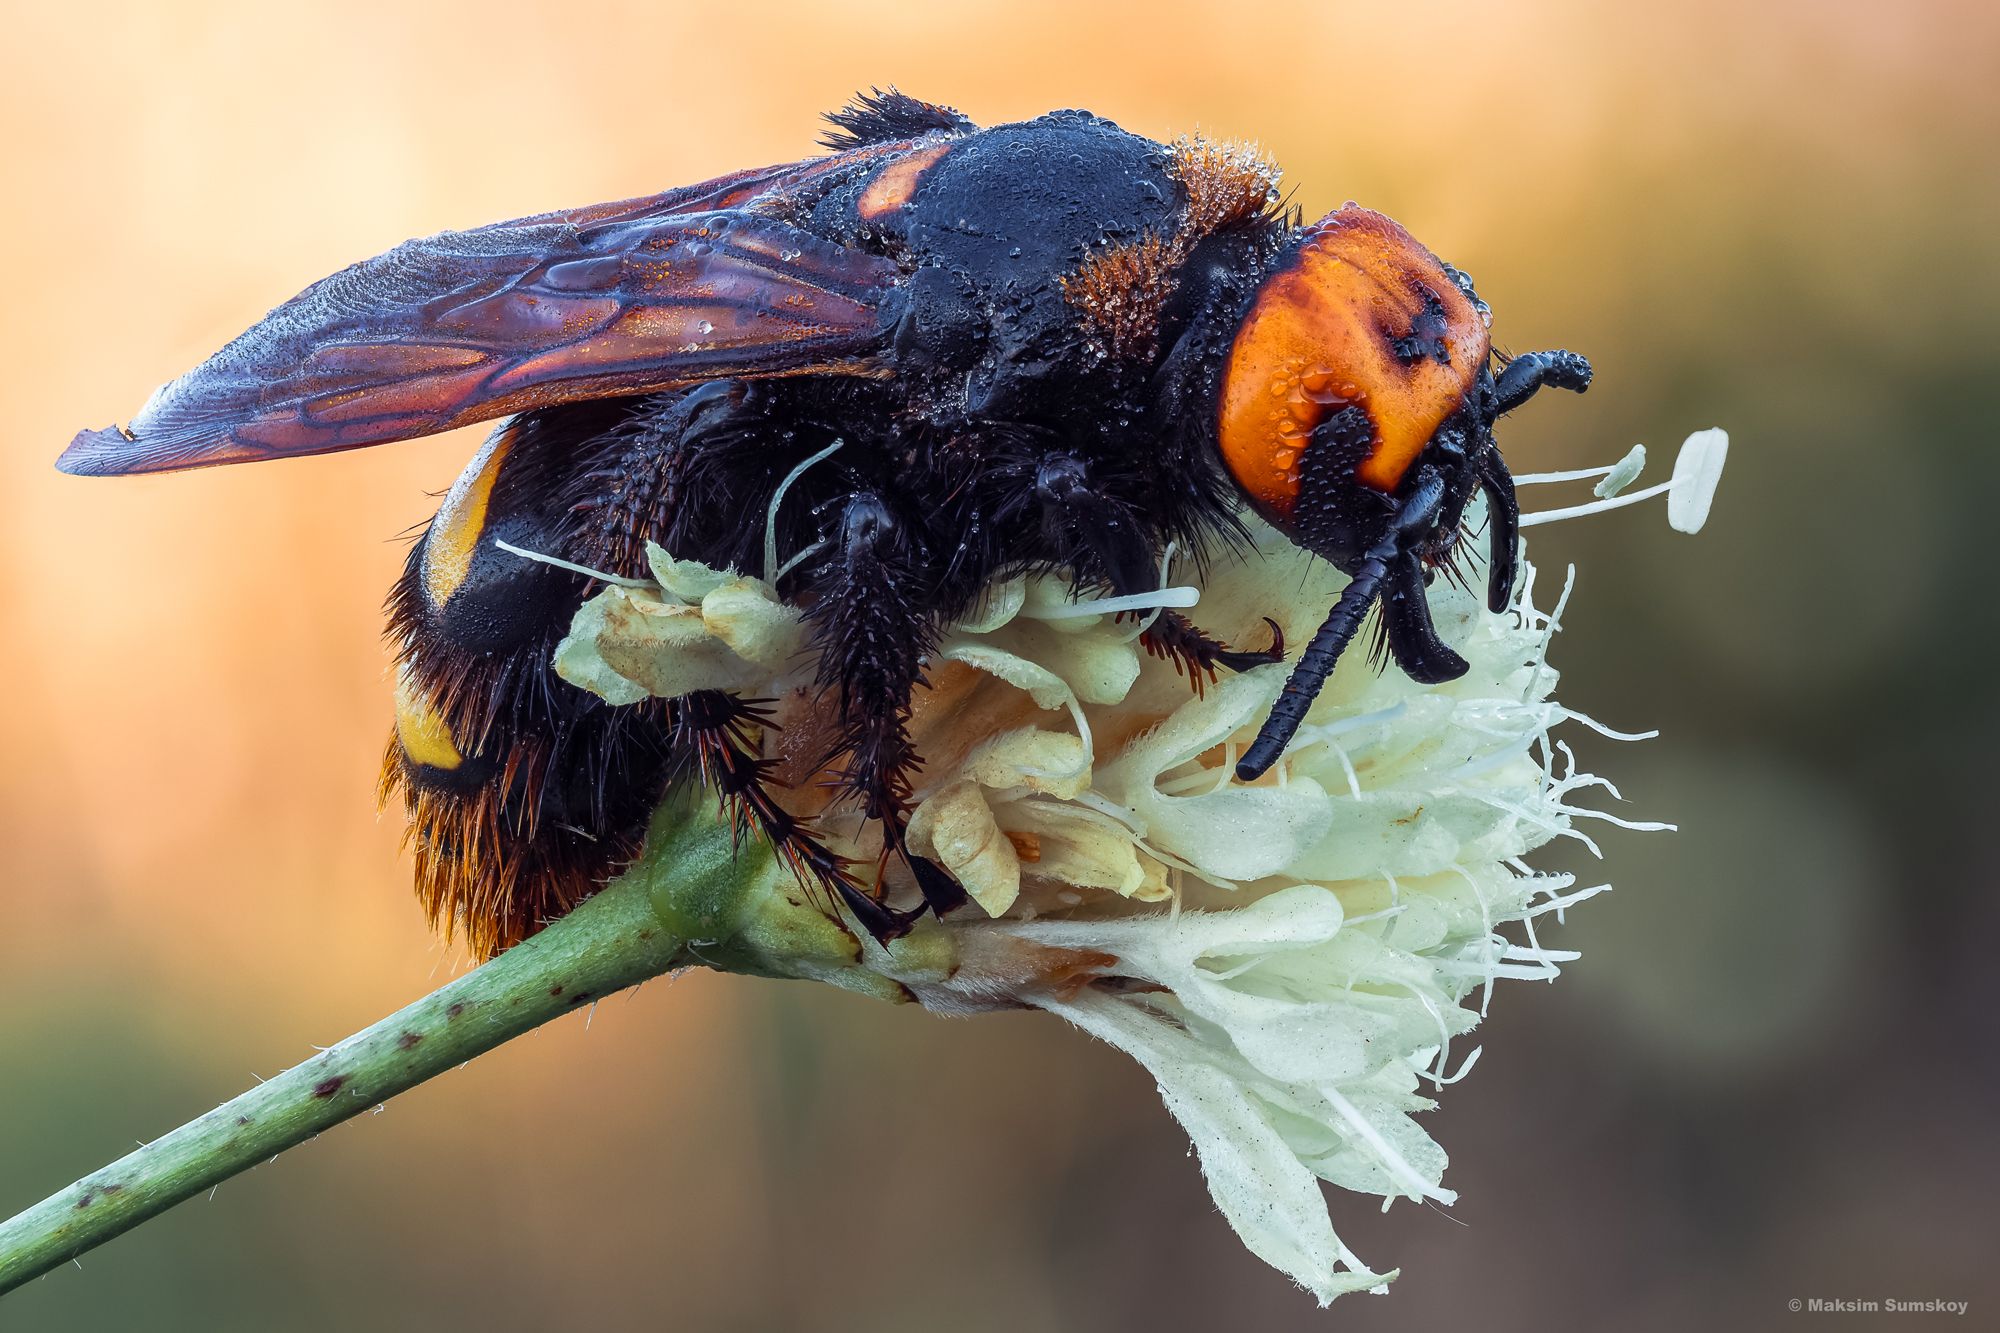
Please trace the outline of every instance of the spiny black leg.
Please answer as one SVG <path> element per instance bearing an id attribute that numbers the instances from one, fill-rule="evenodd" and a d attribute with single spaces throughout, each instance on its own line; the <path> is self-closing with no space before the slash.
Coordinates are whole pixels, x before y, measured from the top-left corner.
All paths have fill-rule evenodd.
<path id="1" fill-rule="evenodd" d="M 882 826 L 886 850 L 907 864 L 931 909 L 941 914 L 965 903 L 965 889 L 943 868 L 908 849 L 905 832 L 910 795 L 910 775 L 920 762 L 907 732 L 912 690 L 922 679 L 922 664 L 935 639 L 935 622 L 920 597 L 918 565 L 907 547 L 903 524 L 878 495 L 863 492 L 848 498 L 839 520 L 837 554 L 815 573 L 817 600 L 812 611 L 822 642 L 821 684 L 838 686 L 843 717 L 839 753 L 845 757 L 840 784 L 857 796 L 865 814 Z M 876 936 L 885 940 L 906 932 L 911 918 L 903 918 L 898 928 Z"/>
<path id="2" fill-rule="evenodd" d="M 1281 627 L 1268 617 L 1264 618 L 1272 633 L 1271 647 L 1260 651 L 1235 650 L 1205 632 L 1170 607 L 1162 610 L 1141 636 L 1141 643 L 1152 656 L 1172 662 L 1177 672 L 1186 674 L 1198 694 L 1213 677 L 1218 666 L 1238 672 L 1284 660 L 1285 640 Z"/>
<path id="3" fill-rule="evenodd" d="M 1445 498 L 1444 484 L 1434 468 L 1426 467 L 1400 506 L 1386 533 L 1351 570 L 1351 579 L 1292 672 L 1254 742 L 1235 767 L 1238 781 L 1253 781 L 1267 771 L 1283 753 L 1341 655 L 1354 638 L 1370 605 L 1375 601 L 1392 566 L 1433 528 Z"/>
<path id="4" fill-rule="evenodd" d="M 1101 581 L 1121 596 L 1153 590 L 1158 582 L 1157 555 L 1145 530 L 1125 503 L 1105 494 L 1084 461 L 1072 455 L 1052 452 L 1041 459 L 1036 472 L 1036 496 L 1042 513 L 1043 543 L 1051 555 L 1070 567 L 1078 582 Z M 1199 691 L 1219 666 L 1239 671 L 1284 659 L 1284 639 L 1277 624 L 1268 620 L 1273 632 L 1273 647 L 1262 651 L 1239 651 L 1212 637 L 1171 608 L 1162 608 L 1142 636 L 1142 644 L 1151 655 L 1173 662 Z"/>
<path id="5" fill-rule="evenodd" d="M 1580 355 L 1562 350 L 1525 353 L 1514 358 L 1495 379 L 1495 415 L 1505 414 L 1520 406 L 1542 387 L 1555 387 L 1579 393 L 1584 392 L 1591 382 L 1592 370 L 1588 361 Z"/>
<path id="6" fill-rule="evenodd" d="M 647 402 L 610 437 L 616 446 L 584 480 L 590 487 L 574 508 L 583 517 L 576 549 L 584 563 L 622 575 L 637 576 L 646 573 L 645 548 L 650 539 L 679 554 L 703 549 L 694 525 L 706 515 L 689 512 L 687 489 L 696 469 L 706 465 L 716 441 L 761 426 L 767 418 L 749 400 L 743 381 L 710 381 L 684 393 L 661 395 Z"/>
<path id="7" fill-rule="evenodd" d="M 1382 613 L 1390 651 L 1398 665 L 1412 680 L 1422 684 L 1435 684 L 1458 678 L 1468 670 L 1468 663 L 1438 637 L 1431 615 L 1421 562 L 1416 552 L 1404 552 L 1392 562 L 1381 586 Z"/>
<path id="8" fill-rule="evenodd" d="M 1516 578 L 1519 546 L 1519 510 L 1517 494 L 1511 475 L 1498 449 L 1489 447 L 1478 459 L 1479 483 L 1487 498 L 1489 515 L 1490 551 L 1488 607 L 1495 614 L 1505 611 L 1511 602 Z"/>
<path id="9" fill-rule="evenodd" d="M 696 765 L 705 784 L 722 798 L 738 837 L 753 831 L 765 837 L 800 882 L 827 893 L 829 910 L 834 901 L 844 902 L 859 923 L 879 939 L 892 938 L 908 930 L 912 914 L 897 913 L 872 899 L 855 885 L 846 860 L 826 847 L 807 823 L 790 813 L 772 796 L 774 761 L 759 757 L 749 729 L 771 725 L 759 704 L 718 691 L 701 691 L 673 701 L 676 748 Z"/>

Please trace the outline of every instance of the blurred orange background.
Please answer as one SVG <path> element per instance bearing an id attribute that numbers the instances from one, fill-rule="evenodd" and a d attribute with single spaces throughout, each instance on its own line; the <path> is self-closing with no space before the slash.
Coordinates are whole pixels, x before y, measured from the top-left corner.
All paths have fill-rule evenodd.
<path id="1" fill-rule="evenodd" d="M 1503 436 L 1517 472 L 1609 461 L 1642 439 L 1662 462 L 1690 429 L 1728 426 L 1736 448 L 1709 531 L 1678 538 L 1655 508 L 1534 533 L 1538 563 L 1583 570 L 1556 660 L 1570 705 L 1666 736 L 1643 747 L 1580 746 L 1640 810 L 1685 831 L 1604 839 L 1616 893 L 1578 912 L 1556 942 L 1585 952 L 1562 985 L 1501 992 L 1478 1069 L 1431 1115 L 1463 1202 L 1449 1214 L 1336 1195 L 1336 1222 L 1364 1259 L 1405 1270 L 1387 1299 L 1347 1298 L 1329 1316 L 1346 1328 L 1768 1328 L 1793 1295 L 1964 1299 L 1995 1317 L 1990 1184 L 2000 1178 L 1990 954 L 1996 931 L 1992 545 L 2000 284 L 2000 12 L 1988 3 L 1797 3 L 1001 4 L 9 4 L 0 107 L 9 316 L 0 323 L 0 747 L 0 1212 L 10 1211 L 403 1003 L 464 965 L 427 936 L 372 782 L 391 707 L 378 610 L 404 546 L 474 447 L 475 433 L 283 465 L 101 483 L 58 476 L 50 462 L 77 428 L 108 425 L 306 282 L 412 235 L 662 188 L 810 152 L 818 115 L 870 83 L 953 103 L 986 124 L 1082 105 L 1156 138 L 1192 128 L 1263 143 L 1311 217 L 1352 198 L 1389 212 L 1479 280 L 1503 346 L 1582 349 L 1599 369 L 1589 397 L 1535 403 Z M 1142 1072 L 1042 1015 L 949 1022 L 818 988 L 692 974 L 555 1025 L 193 1202 L 8 1300 L 0 1325 L 41 1330 L 651 1327 L 718 1329 L 1323 1328 L 1325 1317 L 1233 1240 Z"/>

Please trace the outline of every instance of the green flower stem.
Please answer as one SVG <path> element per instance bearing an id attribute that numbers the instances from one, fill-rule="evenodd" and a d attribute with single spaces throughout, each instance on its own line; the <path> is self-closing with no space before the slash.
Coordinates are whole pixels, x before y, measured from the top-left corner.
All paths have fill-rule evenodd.
<path id="1" fill-rule="evenodd" d="M 665 877 L 657 867 L 649 875 L 623 878 L 541 933 L 398 1012 L 51 1196 L 0 1225 L 0 1293 L 5 1293 L 205 1190 L 508 1040 L 588 1003 L 692 961 L 679 934 L 656 907 Z M 712 901 L 719 876 L 712 857 L 688 876 Z"/>

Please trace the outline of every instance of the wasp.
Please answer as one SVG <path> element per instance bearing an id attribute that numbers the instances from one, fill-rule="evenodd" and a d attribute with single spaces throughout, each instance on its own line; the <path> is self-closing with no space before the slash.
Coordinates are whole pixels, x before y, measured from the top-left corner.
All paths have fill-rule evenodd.
<path id="1" fill-rule="evenodd" d="M 489 955 L 575 904 L 638 849 L 649 815 L 671 783 L 703 782 L 864 928 L 886 939 L 965 897 L 949 873 L 905 845 L 915 754 L 906 724 L 937 637 L 999 574 L 1039 569 L 1118 596 L 1152 590 L 1168 544 L 1200 554 L 1242 538 L 1245 507 L 1350 576 L 1236 773 L 1255 781 L 1277 760 L 1336 661 L 1376 607 L 1388 658 L 1418 682 L 1448 681 L 1467 667 L 1434 629 L 1425 589 L 1450 559 L 1475 492 L 1487 499 L 1491 607 L 1508 606 L 1515 577 L 1518 506 L 1492 427 L 1544 385 L 1583 391 L 1591 367 L 1565 350 L 1497 357 L 1474 284 L 1385 216 L 1350 204 L 1310 224 L 1280 200 L 1276 170 L 1251 149 L 1191 137 L 1160 144 L 1080 110 L 980 130 L 957 111 L 891 91 L 866 93 L 830 116 L 823 155 L 652 195 L 417 239 L 316 283 L 147 401 L 128 427 L 79 433 L 57 466 L 84 476 L 144 473 L 351 450 L 504 417 L 416 542 L 388 603 L 400 685 L 383 786 L 409 806 L 421 900 Z M 556 678 L 551 654 L 590 585 L 586 575 L 517 552 L 547 553 L 582 569 L 639 575 L 648 541 L 713 566 L 758 571 L 811 622 L 836 735 L 825 771 L 883 835 L 883 865 L 870 885 L 774 796 L 759 702 L 714 691 L 614 708 Z M 1145 645 L 1201 680 L 1287 655 L 1220 643 L 1169 610 L 1146 630 Z M 765 519 L 786 484 L 775 520 L 782 550 L 809 555 L 763 570 Z M 895 907 L 880 871 L 902 864 L 923 900 Z"/>

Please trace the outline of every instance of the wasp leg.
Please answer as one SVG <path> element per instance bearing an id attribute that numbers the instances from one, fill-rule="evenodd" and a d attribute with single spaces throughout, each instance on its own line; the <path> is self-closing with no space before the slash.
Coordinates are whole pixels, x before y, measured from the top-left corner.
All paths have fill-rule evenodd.
<path id="1" fill-rule="evenodd" d="M 679 753 L 697 768 L 704 783 L 719 796 L 729 813 L 738 838 L 751 831 L 763 837 L 801 882 L 825 892 L 829 903 L 844 903 L 860 923 L 880 940 L 907 932 L 912 914 L 894 912 L 863 893 L 855 884 L 847 861 L 825 845 L 807 822 L 784 808 L 772 795 L 774 760 L 761 757 L 753 730 L 772 725 L 759 703 L 718 691 L 701 691 L 673 701 L 673 731 Z"/>
<path id="2" fill-rule="evenodd" d="M 1178 673 L 1186 673 L 1197 695 L 1214 679 L 1218 667 L 1241 671 L 1284 660 L 1286 643 L 1281 627 L 1267 616 L 1263 621 L 1271 629 L 1272 641 L 1270 648 L 1257 651 L 1236 650 L 1211 636 L 1171 608 L 1163 610 L 1141 636 L 1141 642 L 1150 655 L 1172 663 Z"/>
<path id="3" fill-rule="evenodd" d="M 1035 492 L 1042 516 L 1042 540 L 1045 548 L 1080 576 L 1079 581 L 1100 580 L 1120 595 L 1147 590 L 1156 584 L 1156 555 L 1151 540 L 1128 505 L 1104 492 L 1083 460 L 1065 453 L 1051 453 L 1042 459 L 1036 470 Z"/>
<path id="4" fill-rule="evenodd" d="M 1096 579 L 1108 585 L 1116 596 L 1152 591 L 1158 584 L 1157 559 L 1152 542 L 1129 508 L 1092 481 L 1087 464 L 1073 455 L 1058 453 L 1045 456 L 1037 469 L 1035 488 L 1043 517 L 1043 539 L 1048 548 L 1060 555 L 1082 581 Z M 1259 651 L 1239 651 L 1207 634 L 1172 608 L 1163 608 L 1140 637 L 1149 654 L 1172 662 L 1199 694 L 1219 666 L 1238 671 L 1284 659 L 1284 637 L 1276 622 L 1265 619 L 1273 634 L 1272 647 Z"/>
<path id="5" fill-rule="evenodd" d="M 719 380 L 649 401 L 608 435 L 608 447 L 596 468 L 584 476 L 589 485 L 573 506 L 579 525 L 578 545 L 584 562 L 628 577 L 646 574 L 646 544 L 653 540 L 680 556 L 702 550 L 692 532 L 686 496 L 692 473 L 714 439 L 761 424 L 762 415 L 746 405 L 746 389 L 741 381 Z"/>
<path id="6" fill-rule="evenodd" d="M 1583 393 L 1591 383 L 1592 371 L 1589 361 L 1580 355 L 1566 351 L 1557 350 L 1526 353 L 1514 358 L 1495 379 L 1495 416 L 1510 412 L 1524 403 L 1543 387 L 1553 387 Z"/>
<path id="7" fill-rule="evenodd" d="M 843 724 L 836 755 L 843 758 L 838 784 L 856 796 L 866 816 L 882 826 L 886 854 L 895 856 L 910 869 L 930 909 L 942 915 L 967 901 L 963 887 L 944 868 L 907 848 L 906 833 L 912 774 L 921 762 L 908 733 L 912 691 L 923 680 L 922 665 L 935 640 L 935 624 L 919 593 L 920 576 L 901 522 L 879 496 L 867 491 L 847 498 L 838 521 L 837 552 L 816 574 L 817 600 L 811 613 L 822 641 L 821 685 L 838 687 Z M 884 940 L 906 932 L 914 917 L 893 915 L 892 927 L 875 933 Z"/>

